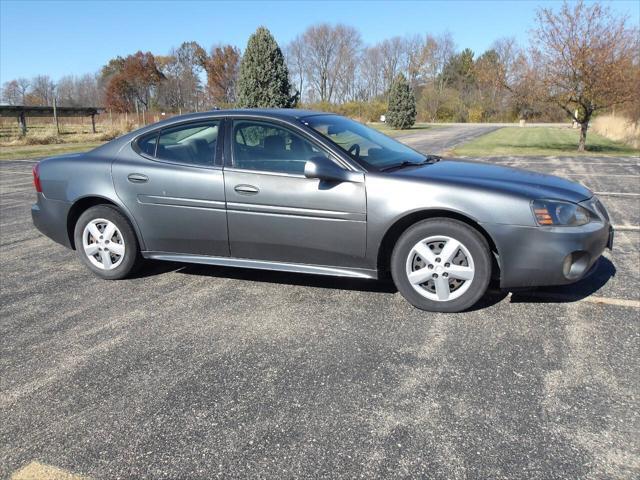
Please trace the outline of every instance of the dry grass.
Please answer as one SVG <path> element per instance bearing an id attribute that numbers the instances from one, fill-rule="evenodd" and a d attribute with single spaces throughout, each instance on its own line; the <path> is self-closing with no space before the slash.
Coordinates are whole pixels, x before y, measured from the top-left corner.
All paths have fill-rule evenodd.
<path id="1" fill-rule="evenodd" d="M 604 115 L 598 117 L 591 122 L 591 130 L 596 133 L 612 140 L 625 143 L 635 148 L 640 148 L 640 125 L 624 117 L 609 115 Z"/>
<path id="2" fill-rule="evenodd" d="M 96 123 L 96 133 L 93 133 L 90 119 L 84 118 L 68 118 L 60 120 L 60 134 L 49 119 L 41 118 L 27 118 L 27 135 L 22 135 L 16 120 L 12 118 L 0 118 L 0 159 L 13 159 L 36 158 L 59 154 L 85 151 L 104 143 L 139 127 L 132 119 L 122 116 L 111 118 L 104 116 Z M 149 118 L 150 121 L 156 121 L 156 118 Z"/>

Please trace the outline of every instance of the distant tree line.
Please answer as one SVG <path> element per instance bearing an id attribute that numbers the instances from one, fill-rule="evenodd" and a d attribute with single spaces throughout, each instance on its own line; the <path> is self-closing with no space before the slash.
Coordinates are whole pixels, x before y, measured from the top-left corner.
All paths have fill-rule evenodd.
<path id="1" fill-rule="evenodd" d="M 511 38 L 498 39 L 484 53 L 459 48 L 450 34 L 394 37 L 366 46 L 356 28 L 345 25 L 316 24 L 308 28 L 281 49 L 266 28 L 260 28 L 252 37 L 244 54 L 234 45 L 215 45 L 208 51 L 195 42 L 186 42 L 163 56 L 141 51 L 111 60 L 96 74 L 62 77 L 56 84 L 46 75 L 6 82 L 2 89 L 2 100 L 8 104 L 51 105 L 55 95 L 59 105 L 103 106 L 117 112 L 155 111 L 182 112 L 256 103 L 255 87 L 286 74 L 286 93 L 280 82 L 264 95 L 282 99 L 280 106 L 299 105 L 338 112 L 372 121 L 386 112 L 394 81 L 403 77 L 415 99 L 417 120 L 475 122 L 526 119 L 554 121 L 570 118 L 586 126 L 596 111 L 611 108 L 624 108 L 636 120 L 640 115 L 638 30 L 600 4 L 563 4 L 558 10 L 540 9 L 529 46 L 520 46 Z M 257 65 L 261 54 L 269 68 Z M 283 57 L 282 68 L 274 59 Z"/>

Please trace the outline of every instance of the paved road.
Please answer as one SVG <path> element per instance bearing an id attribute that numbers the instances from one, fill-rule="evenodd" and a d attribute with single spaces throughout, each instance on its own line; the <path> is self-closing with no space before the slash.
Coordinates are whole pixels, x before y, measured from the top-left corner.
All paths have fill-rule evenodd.
<path id="1" fill-rule="evenodd" d="M 638 197 L 603 197 L 618 224 L 631 226 L 618 234 L 614 252 L 602 260 L 594 277 L 570 287 L 509 294 L 495 291 L 472 312 L 456 315 L 423 313 L 407 305 L 391 284 L 235 269 L 155 263 L 136 279 L 108 283 L 92 277 L 68 251 L 39 235 L 31 226 L 28 207 L 33 200 L 29 162 L 0 162 L 0 267 L 2 272 L 0 341 L 0 478 L 22 469 L 16 478 L 51 467 L 96 478 L 400 478 L 637 478 L 640 467 L 638 406 L 639 266 Z M 492 158 L 480 159 L 569 175 L 601 191 L 638 193 L 639 159 L 585 158 L 580 160 Z"/>
<path id="2" fill-rule="evenodd" d="M 452 125 L 439 125 L 438 127 L 417 133 L 413 133 L 399 137 L 398 139 L 416 149 L 428 153 L 435 154 L 442 153 L 458 145 L 503 127 L 499 125 L 469 124 L 454 124 Z"/>

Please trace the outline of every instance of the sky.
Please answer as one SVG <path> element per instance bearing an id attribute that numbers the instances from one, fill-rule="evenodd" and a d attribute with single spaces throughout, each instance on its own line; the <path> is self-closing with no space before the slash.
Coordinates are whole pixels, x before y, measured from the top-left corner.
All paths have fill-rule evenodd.
<path id="1" fill-rule="evenodd" d="M 534 27 L 535 12 L 538 7 L 560 7 L 559 0 L 423 1 L 234 1 L 85 1 L 70 1 L 0 0 L 0 83 L 16 78 L 47 74 L 55 81 L 65 75 L 77 75 L 96 72 L 114 56 L 124 56 L 141 50 L 163 55 L 183 42 L 195 40 L 207 50 L 214 44 L 232 44 L 244 49 L 249 36 L 260 24 L 268 27 L 282 47 L 312 24 L 322 22 L 346 24 L 358 28 L 365 44 L 373 44 L 383 39 L 398 35 L 450 32 L 459 48 L 469 48 L 480 54 L 500 37 L 514 37 L 521 43 L 526 43 L 529 30 Z M 615 12 L 629 15 L 632 23 L 640 24 L 640 2 L 636 0 L 612 0 L 607 2 Z"/>

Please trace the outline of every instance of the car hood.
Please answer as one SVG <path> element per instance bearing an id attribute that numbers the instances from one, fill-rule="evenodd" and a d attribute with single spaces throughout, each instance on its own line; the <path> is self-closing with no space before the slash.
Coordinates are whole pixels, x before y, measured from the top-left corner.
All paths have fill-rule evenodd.
<path id="1" fill-rule="evenodd" d="M 394 175 L 461 185 L 486 189 L 504 191 L 533 199 L 544 198 L 572 201 L 577 203 L 593 196 L 592 192 L 582 185 L 559 177 L 516 168 L 506 167 L 476 162 L 443 160 L 433 164 L 428 164 L 418 167 L 411 167 L 395 171 Z"/>

